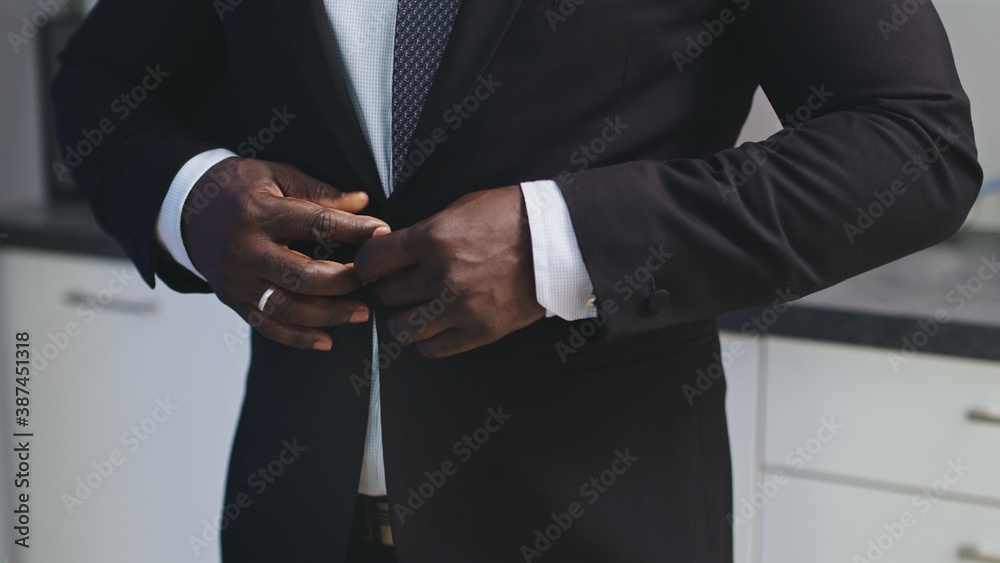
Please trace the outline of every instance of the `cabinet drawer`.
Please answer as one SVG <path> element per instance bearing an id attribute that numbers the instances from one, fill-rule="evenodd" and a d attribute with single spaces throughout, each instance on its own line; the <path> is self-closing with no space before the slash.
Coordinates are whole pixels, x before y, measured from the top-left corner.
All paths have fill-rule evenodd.
<path id="1" fill-rule="evenodd" d="M 30 421 L 31 441 L 31 548 L 17 560 L 27 563 L 57 561 L 147 562 L 153 563 L 195 560 L 189 536 L 203 539 L 203 520 L 214 522 L 220 508 L 228 454 L 243 392 L 249 346 L 246 324 L 211 295 L 180 295 L 161 284 L 151 291 L 128 262 L 8 248 L 0 253 L 0 332 L 6 338 L 3 347 L 10 350 L 13 332 L 31 333 Z M 198 561 L 218 561 L 216 540 L 209 539 L 208 546 L 199 553 Z M 10 433 L 0 439 L 3 452 L 11 452 Z"/>
<path id="2" fill-rule="evenodd" d="M 977 561 L 997 561 L 1000 556 L 1000 508 L 932 500 L 907 495 L 853 487 L 837 484 L 790 478 L 763 507 L 762 561 L 769 563 L 838 563 L 866 561 L 884 563 L 967 563 Z"/>
<path id="3" fill-rule="evenodd" d="M 1000 411 L 1000 364 L 920 353 L 894 371 L 887 350 L 774 338 L 766 342 L 767 365 L 765 383 L 766 389 L 765 463 L 784 466 L 790 474 L 814 471 L 925 488 L 945 475 L 949 462 L 967 465 L 970 470 L 949 485 L 950 492 L 1000 499 L 1000 422 L 988 420 L 990 412 Z M 983 415 L 977 421 L 973 413 Z"/>

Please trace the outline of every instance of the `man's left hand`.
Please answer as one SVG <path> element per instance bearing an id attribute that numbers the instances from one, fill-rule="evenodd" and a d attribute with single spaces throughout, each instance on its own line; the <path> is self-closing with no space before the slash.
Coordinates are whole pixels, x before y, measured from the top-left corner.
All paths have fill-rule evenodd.
<path id="1" fill-rule="evenodd" d="M 423 355 L 434 358 L 446 357 L 491 343 L 544 317 L 545 311 L 536 298 L 529 226 L 520 187 L 515 185 L 468 194 L 435 215 L 408 228 L 370 239 L 363 244 L 355 260 L 355 272 L 364 283 L 376 282 L 376 295 L 386 304 L 403 310 L 388 319 L 388 328 L 394 338 L 403 342 L 412 341 Z"/>

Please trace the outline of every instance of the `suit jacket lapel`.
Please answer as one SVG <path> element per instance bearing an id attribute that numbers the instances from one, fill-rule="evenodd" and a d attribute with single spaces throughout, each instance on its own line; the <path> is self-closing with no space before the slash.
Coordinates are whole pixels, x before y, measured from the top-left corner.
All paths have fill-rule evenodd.
<path id="1" fill-rule="evenodd" d="M 443 127 L 445 111 L 464 100 L 479 82 L 479 78 L 488 65 L 505 34 L 522 0 L 464 0 L 457 14 L 452 33 L 419 120 L 408 153 L 412 153 L 416 147 L 415 143 L 430 137 L 435 128 Z M 424 159 L 419 159 L 420 165 L 414 166 L 414 171 L 398 182 L 393 191 L 393 197 L 411 183 L 419 171 Z"/>
<path id="2" fill-rule="evenodd" d="M 306 86 L 323 114 L 337 147 L 347 158 L 373 202 L 384 202 L 385 198 L 376 164 L 365 137 L 351 97 L 337 42 L 334 36 L 326 9 L 322 0 L 279 0 L 274 3 L 279 11 L 284 30 L 291 43 Z"/>

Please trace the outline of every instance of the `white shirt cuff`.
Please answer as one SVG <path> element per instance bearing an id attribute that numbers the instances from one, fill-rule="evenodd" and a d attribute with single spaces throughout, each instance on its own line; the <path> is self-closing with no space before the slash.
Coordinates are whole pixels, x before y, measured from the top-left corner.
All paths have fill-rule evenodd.
<path id="1" fill-rule="evenodd" d="M 156 238 L 177 262 L 202 279 L 206 279 L 197 270 L 192 263 L 183 242 L 181 224 L 184 205 L 187 198 L 197 181 L 214 165 L 237 154 L 225 149 L 214 149 L 199 154 L 190 159 L 177 173 L 169 188 L 158 217 L 156 228 Z"/>
<path id="2" fill-rule="evenodd" d="M 565 200 L 557 184 L 552 179 L 522 183 L 521 188 L 525 203 L 531 237 L 537 301 L 546 309 L 546 317 L 556 316 L 569 321 L 598 316 L 594 305 L 593 286 L 582 257 Z"/>

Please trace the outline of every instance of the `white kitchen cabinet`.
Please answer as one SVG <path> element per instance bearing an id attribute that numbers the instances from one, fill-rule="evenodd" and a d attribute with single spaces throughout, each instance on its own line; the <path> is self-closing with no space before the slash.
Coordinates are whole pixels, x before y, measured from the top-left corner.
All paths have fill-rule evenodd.
<path id="1" fill-rule="evenodd" d="M 245 323 L 211 295 L 178 295 L 162 284 L 150 291 L 129 262 L 5 247 L 0 253 L 0 336 L 2 342 L 3 427 L 9 430 L 14 420 L 11 403 L 14 333 L 29 331 L 33 359 L 30 386 L 31 478 L 30 483 L 31 549 L 14 552 L 9 541 L 4 544 L 13 562 L 93 561 L 138 562 L 218 561 L 216 541 L 195 556 L 188 537 L 202 537 L 205 521 L 212 522 L 219 511 L 229 450 L 242 397 L 249 347 Z M 3 452 L 11 452 L 10 432 L 4 432 Z"/>
<path id="2" fill-rule="evenodd" d="M 771 466 L 805 470 L 919 487 L 938 479 L 951 463 L 960 459 L 973 469 L 951 488 L 953 492 L 1000 500 L 1000 413 L 1000 367 L 1000 363 L 920 353 L 906 363 L 893 366 L 891 358 L 902 358 L 899 351 L 773 338 L 768 343 L 766 436 L 765 461 Z M 843 428 L 822 431 L 825 420 Z"/>
<path id="3" fill-rule="evenodd" d="M 760 561 L 768 563 L 817 562 L 887 562 L 1000 561 L 1000 417 L 1000 363 L 920 353 L 899 364 L 900 351 L 770 337 L 762 347 L 766 360 L 761 386 L 764 407 L 763 450 L 764 482 L 776 482 L 755 519 L 763 521 Z"/>
<path id="4" fill-rule="evenodd" d="M 5 248 L 0 253 L 0 336 L 11 341 L 4 345 L 4 377 L 11 373 L 7 362 L 14 332 L 29 331 L 34 359 L 31 380 L 31 514 L 31 551 L 11 552 L 13 562 L 87 561 L 130 562 L 217 561 L 215 543 L 195 554 L 189 537 L 202 538 L 205 526 L 217 514 L 231 437 L 240 403 L 248 350 L 246 325 L 211 295 L 178 295 L 162 285 L 150 291 L 127 261 Z M 759 355 L 757 341 L 725 333 L 722 338 L 724 351 L 737 342 L 743 346 L 727 368 L 729 416 L 734 468 L 734 495 L 747 496 L 756 478 L 756 403 Z M 78 495 L 76 479 L 94 484 L 117 450 L 123 460 L 79 505 L 72 501 L 70 514 L 61 495 Z M 736 530 L 737 563 L 749 563 L 754 547 L 749 529 Z M 178 405 L 173 413 L 156 412 L 157 401 Z M 13 417 L 6 400 L 0 407 L 5 425 Z M 140 441 L 130 433 L 134 425 L 147 438 Z M 165 420 L 150 424 L 155 415 Z"/>
<path id="5" fill-rule="evenodd" d="M 3 393 L 0 418 L 7 429 L 14 419 L 10 397 L 14 332 L 30 331 L 35 361 L 31 378 L 31 551 L 1 553 L 13 562 L 87 561 L 130 562 L 218 561 L 215 542 L 195 553 L 190 544 L 218 514 L 229 447 L 241 400 L 249 346 L 247 326 L 210 295 L 178 295 L 162 285 L 150 291 L 127 262 L 5 247 L 0 252 L 0 352 Z M 722 350 L 729 350 L 727 408 L 733 462 L 735 515 L 751 503 L 748 519 L 734 521 L 736 563 L 869 560 L 868 546 L 911 511 L 916 521 L 879 561 L 959 561 L 959 550 L 995 557 L 1000 546 L 1000 425 L 989 419 L 1000 406 L 1000 363 L 920 354 L 894 369 L 885 350 L 767 336 L 758 340 L 723 332 Z M 79 480 L 97 483 L 89 497 L 67 510 L 64 495 L 78 495 Z M 1 460 L 11 468 L 10 432 L 3 432 Z M 12 487 L 4 486 L 5 504 L 13 503 Z M 111 458 L 123 460 L 105 477 Z M 947 490 L 926 489 L 948 479 Z M 134 438 L 131 427 L 137 427 L 146 439 Z M 177 405 L 168 416 L 159 405 Z M 957 476 L 955 466 L 969 468 Z"/>
<path id="6" fill-rule="evenodd" d="M 723 332 L 720 338 L 721 349 L 729 355 L 723 354 L 723 361 L 731 357 L 731 363 L 725 369 L 727 386 L 726 405 L 732 457 L 734 499 L 749 498 L 759 477 L 759 462 L 757 437 L 760 340 Z M 745 525 L 734 526 L 734 563 L 750 563 L 754 560 L 754 553 L 757 548 L 756 535 L 756 522 L 752 521 Z"/>
<path id="7" fill-rule="evenodd" d="M 941 500 L 933 501 L 916 493 L 905 494 L 792 477 L 767 504 L 763 518 L 763 561 L 770 563 L 796 562 L 827 563 L 961 563 L 1000 561 L 1000 507 Z"/>

